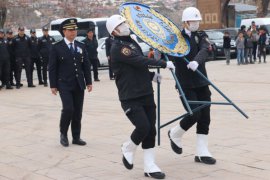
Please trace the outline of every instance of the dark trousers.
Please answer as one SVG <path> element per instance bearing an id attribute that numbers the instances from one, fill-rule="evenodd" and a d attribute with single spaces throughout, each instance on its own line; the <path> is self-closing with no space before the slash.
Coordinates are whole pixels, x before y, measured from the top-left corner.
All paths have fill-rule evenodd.
<path id="1" fill-rule="evenodd" d="M 10 61 L 10 79 L 9 77 L 10 81 L 10 84 L 14 84 L 14 80 L 16 77 L 16 63 L 15 58 L 11 58 Z"/>
<path id="2" fill-rule="evenodd" d="M 265 63 L 266 61 L 266 45 L 259 45 L 258 48 L 259 51 L 258 52 L 259 62 L 261 62 L 261 57 L 262 55 Z"/>
<path id="3" fill-rule="evenodd" d="M 191 116 L 188 116 L 184 118 L 180 121 L 180 126 L 186 131 L 190 128 L 196 123 L 197 123 L 197 134 L 205 134 L 207 135 L 209 131 L 210 119 L 210 106 L 208 106 L 195 113 Z M 196 101 L 211 101 L 211 94 L 210 90 L 208 86 L 203 86 L 205 87 L 186 89 L 188 88 L 183 88 L 183 90 L 187 99 L 187 100 Z M 191 109 L 194 109 L 200 105 L 197 104 L 190 104 Z M 187 109 L 185 105 L 183 104 L 186 110 Z M 182 103 L 183 101 L 181 97 Z"/>
<path id="4" fill-rule="evenodd" d="M 155 146 L 156 126 L 155 128 L 156 118 L 156 106 L 154 100 L 153 94 L 151 95 L 150 95 L 135 99 L 131 100 L 123 101 L 122 100 L 121 105 L 125 113 L 131 122 L 135 127 L 135 128 L 131 135 L 131 140 L 138 146 L 141 142 L 142 144 L 142 148 L 145 149 L 152 148 Z"/>
<path id="5" fill-rule="evenodd" d="M 94 79 L 95 80 L 99 79 L 98 78 L 98 58 L 90 58 L 90 62 L 92 66 L 93 69 Z"/>
<path id="6" fill-rule="evenodd" d="M 254 62 L 256 59 L 257 46 L 257 42 L 253 42 L 253 52 L 252 50 L 253 57 Z"/>
<path id="7" fill-rule="evenodd" d="M 49 83 L 47 81 L 47 76 L 48 78 L 47 74 L 48 68 L 48 63 L 49 57 L 42 57 L 41 59 L 42 73 L 44 84 L 45 84 Z"/>
<path id="8" fill-rule="evenodd" d="M 110 78 L 114 78 L 114 75 L 112 69 L 112 65 L 111 60 L 108 60 L 109 70 L 109 76 Z"/>
<path id="9" fill-rule="evenodd" d="M 68 129 L 71 122 L 71 127 L 72 135 L 73 139 L 78 139 L 80 138 L 81 126 L 81 122 L 83 106 L 84 96 L 84 90 L 81 90 L 78 86 L 76 89 L 72 90 L 59 90 L 60 98 L 61 96 L 62 106 L 62 111 L 60 121 L 60 130 L 61 134 L 63 134 L 67 136 Z"/>
<path id="10" fill-rule="evenodd" d="M 9 59 L 0 59 L 0 79 L 2 82 L 2 84 L 4 84 L 8 86 L 10 85 L 10 63 Z"/>
<path id="11" fill-rule="evenodd" d="M 28 84 L 28 85 L 32 85 L 33 84 L 32 69 L 31 71 L 32 65 L 31 58 L 29 57 L 16 57 L 16 74 L 15 72 L 16 85 L 20 85 L 21 81 L 22 66 L 24 63 L 25 73 L 26 71 L 26 76 Z"/>
<path id="12" fill-rule="evenodd" d="M 43 82 L 42 81 L 41 68 L 41 61 L 39 57 L 37 58 L 33 58 L 32 56 L 32 68 L 31 66 L 32 73 L 33 75 L 34 67 L 34 63 L 36 65 L 36 69 L 39 83 Z"/>

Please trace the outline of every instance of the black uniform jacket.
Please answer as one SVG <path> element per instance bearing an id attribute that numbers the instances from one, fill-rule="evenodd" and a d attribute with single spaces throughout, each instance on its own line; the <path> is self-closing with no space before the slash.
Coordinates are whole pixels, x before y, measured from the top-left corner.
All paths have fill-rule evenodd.
<path id="1" fill-rule="evenodd" d="M 18 34 L 17 37 L 16 35 L 12 41 L 13 53 L 14 51 L 15 57 L 31 57 L 31 52 L 30 54 L 31 46 L 31 42 L 30 38 L 26 35 L 25 35 L 21 37 Z"/>
<path id="2" fill-rule="evenodd" d="M 115 37 L 115 38 L 112 44 L 111 51 L 112 68 L 114 73 L 116 77 L 115 79 L 118 90 L 119 97 L 120 101 L 128 100 L 137 98 L 148 95 L 153 94 L 152 81 L 154 73 L 150 73 L 147 66 L 152 66 L 166 68 L 166 62 L 161 60 L 157 61 L 157 60 L 150 59 L 144 56 L 140 47 L 129 35 L 124 37 Z"/>
<path id="3" fill-rule="evenodd" d="M 94 59 L 98 58 L 98 52 L 97 50 L 98 46 L 98 42 L 95 35 L 94 37 L 93 35 L 93 39 L 91 41 L 87 36 L 82 42 L 85 44 L 87 52 L 88 52 L 88 56 L 90 59 Z"/>
<path id="4" fill-rule="evenodd" d="M 108 37 L 107 39 L 106 37 L 105 43 L 106 51 L 106 55 L 107 57 L 110 56 L 110 52 L 113 39 L 111 38 L 113 37 Z"/>
<path id="5" fill-rule="evenodd" d="M 190 38 L 185 32 L 183 29 L 182 34 L 184 38 L 188 39 L 188 40 L 190 44 L 190 50 L 189 54 L 185 56 L 189 61 L 197 61 L 199 65 L 197 70 L 201 71 L 207 78 L 207 74 L 205 66 L 205 62 L 207 59 L 209 51 L 210 44 L 208 40 L 208 37 L 204 31 L 199 32 L 197 31 L 192 33 Z M 198 73 L 194 72 L 190 69 L 187 68 L 187 63 L 183 60 L 185 59 L 181 58 L 178 57 L 173 59 L 175 59 L 176 73 L 176 75 L 180 83 L 183 88 L 193 88 L 202 87 L 210 84 L 209 83 L 209 82 L 203 79 Z"/>
<path id="6" fill-rule="evenodd" d="M 5 60 L 9 60 L 10 56 L 9 55 L 8 47 L 8 43 L 6 39 L 2 38 L 0 38 L 0 61 Z"/>
<path id="7" fill-rule="evenodd" d="M 38 41 L 38 49 L 41 56 L 42 57 L 49 57 L 49 53 L 53 42 L 54 43 L 55 42 L 54 38 L 50 36 L 43 36 L 39 38 Z"/>
<path id="8" fill-rule="evenodd" d="M 38 38 L 36 37 L 31 37 L 33 36 L 30 37 L 31 43 L 31 57 L 34 58 L 39 58 L 38 43 Z"/>
<path id="9" fill-rule="evenodd" d="M 91 85 L 92 83 L 91 76 L 89 59 L 88 59 L 84 44 L 77 41 L 74 42 L 75 47 L 75 51 L 74 55 L 73 55 L 64 39 L 52 45 L 49 60 L 49 72 L 50 88 L 56 88 L 61 91 L 62 90 L 72 90 L 78 85 L 82 90 L 85 89 L 86 85 Z"/>

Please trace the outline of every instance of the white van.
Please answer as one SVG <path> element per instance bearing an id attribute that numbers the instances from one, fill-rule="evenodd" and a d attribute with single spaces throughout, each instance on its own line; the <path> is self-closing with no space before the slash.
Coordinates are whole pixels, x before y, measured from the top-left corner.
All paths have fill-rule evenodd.
<path id="1" fill-rule="evenodd" d="M 101 39 L 102 38 L 110 36 L 107 30 L 106 25 L 107 18 L 87 18 L 85 19 L 79 19 L 77 23 L 78 25 L 78 36 L 86 36 L 86 31 L 90 28 L 95 28 L 95 32 L 97 39 Z"/>
<path id="2" fill-rule="evenodd" d="M 242 19 L 241 22 L 241 26 L 243 25 L 247 26 L 246 27 L 247 30 L 251 25 L 253 20 L 258 27 L 264 25 L 267 29 L 268 32 L 270 32 L 270 18 L 253 18 L 251 19 Z"/>
<path id="3" fill-rule="evenodd" d="M 78 36 L 82 36 L 85 37 L 86 35 L 86 33 L 89 28 L 93 28 L 95 29 L 95 33 L 98 39 L 109 36 L 108 32 L 106 28 L 106 24 L 107 18 L 85 18 L 87 19 L 75 18 L 77 19 L 78 31 Z M 64 19 L 59 19 L 52 21 L 51 20 L 50 26 L 51 30 L 58 30 L 59 32 L 60 24 L 65 20 L 69 18 L 62 18 Z"/>

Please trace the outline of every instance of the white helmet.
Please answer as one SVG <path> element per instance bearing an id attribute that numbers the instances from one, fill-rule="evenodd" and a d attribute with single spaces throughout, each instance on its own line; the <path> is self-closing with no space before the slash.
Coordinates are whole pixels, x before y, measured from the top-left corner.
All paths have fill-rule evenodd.
<path id="1" fill-rule="evenodd" d="M 193 7 L 189 7 L 185 9 L 184 10 L 182 14 L 182 22 L 191 21 L 198 21 L 202 20 L 202 18 L 200 12 L 197 8 Z"/>
<path id="2" fill-rule="evenodd" d="M 119 15 L 112 15 L 112 16 L 108 18 L 106 23 L 106 27 L 110 35 L 111 35 L 115 28 L 122 23 L 126 21 L 127 20 L 123 17 Z"/>

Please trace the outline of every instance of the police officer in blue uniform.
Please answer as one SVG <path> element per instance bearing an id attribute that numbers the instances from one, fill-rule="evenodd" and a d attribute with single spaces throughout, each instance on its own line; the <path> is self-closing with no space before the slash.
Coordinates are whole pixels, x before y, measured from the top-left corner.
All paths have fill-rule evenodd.
<path id="1" fill-rule="evenodd" d="M 11 86 L 15 86 L 14 80 L 15 78 L 16 65 L 14 51 L 13 53 L 12 41 L 14 37 L 12 29 L 9 29 L 7 32 L 6 36 L 7 36 L 8 49 L 10 58 L 10 76 L 9 81 L 10 79 L 10 84 Z"/>
<path id="2" fill-rule="evenodd" d="M 97 50 L 98 46 L 98 42 L 96 36 L 94 32 L 94 28 L 89 28 L 87 31 L 87 37 L 82 41 L 85 45 L 86 49 L 87 50 L 89 59 L 91 64 L 93 68 L 93 72 L 94 80 L 95 81 L 99 82 L 101 80 L 98 77 L 98 52 Z"/>
<path id="3" fill-rule="evenodd" d="M 200 21 L 202 20 L 201 15 L 198 9 L 194 7 L 187 7 L 183 12 L 182 16 L 182 20 L 184 23 L 184 28 L 182 34 L 190 43 L 190 51 L 186 58 L 190 61 L 188 65 L 186 63 L 182 58 L 176 58 L 175 61 L 176 71 L 176 75 L 183 89 L 185 95 L 188 100 L 197 101 L 211 101 L 211 93 L 208 86 L 209 82 L 204 79 L 198 74 L 195 72 L 197 69 L 203 73 L 207 77 L 205 62 L 208 56 L 209 50 L 211 50 L 211 46 L 208 40 L 208 38 L 205 32 L 199 32 L 198 30 Z M 198 162 L 208 164 L 215 164 L 217 159 L 214 159 L 208 149 L 208 137 L 210 121 L 210 106 L 208 106 L 195 113 L 191 116 L 186 117 L 180 121 L 180 124 L 171 129 L 168 133 L 171 142 L 171 146 L 174 152 L 178 154 L 182 154 L 182 137 L 184 133 L 196 123 L 197 123 L 197 136 L 196 151 L 195 162 Z M 200 105 L 197 104 L 190 104 L 191 109 L 194 109 Z"/>
<path id="4" fill-rule="evenodd" d="M 129 140 L 124 143 L 121 148 L 123 156 L 122 160 L 124 165 L 128 169 L 133 169 L 133 161 L 137 146 L 141 143 L 144 153 L 144 172 L 145 176 L 160 179 L 164 179 L 165 175 L 156 164 L 154 154 L 156 130 L 155 124 L 156 120 L 156 106 L 154 100 L 152 81 L 160 81 L 160 74 L 148 71 L 148 66 L 154 66 L 164 68 L 170 68 L 174 69 L 174 64 L 170 61 L 166 62 L 161 60 L 157 61 L 153 59 L 150 59 L 144 56 L 140 47 L 130 36 L 129 26 L 125 23 L 126 19 L 119 15 L 112 15 L 107 21 L 106 26 L 108 31 L 114 38 L 111 48 L 110 54 L 111 58 L 113 71 L 115 74 L 115 80 L 118 91 L 119 98 L 123 110 L 135 128 L 131 135 Z"/>
<path id="5" fill-rule="evenodd" d="M 0 78 L 2 81 L 2 85 L 4 84 L 6 85 L 6 89 L 13 89 L 10 84 L 10 79 L 9 81 L 10 75 L 10 58 L 8 48 L 8 43 L 6 39 L 4 38 L 5 34 L 4 30 L 2 29 L 0 29 Z M 0 88 L 1 90 L 1 85 Z"/>
<path id="6" fill-rule="evenodd" d="M 31 69 L 33 74 L 34 69 L 34 65 L 36 65 L 36 69 L 39 83 L 39 85 L 43 84 L 42 79 L 41 72 L 41 68 L 40 57 L 38 49 L 38 38 L 36 36 L 36 30 L 34 29 L 30 29 L 30 33 L 31 37 L 30 35 L 31 45 L 31 55 L 32 63 L 32 67 Z"/>
<path id="7" fill-rule="evenodd" d="M 45 88 L 46 87 L 48 86 L 47 77 L 47 70 L 49 57 L 50 51 L 52 45 L 55 41 L 55 39 L 49 35 L 48 30 L 48 29 L 46 26 L 42 28 L 43 34 L 43 36 L 38 39 L 38 49 L 40 54 L 40 58 L 42 69 L 42 77 L 43 81 L 40 82 L 40 84 L 44 84 Z"/>
<path id="8" fill-rule="evenodd" d="M 91 76 L 89 59 L 88 59 L 84 44 L 81 43 L 75 40 L 77 33 L 77 19 L 70 18 L 62 22 L 60 30 L 61 33 L 64 37 L 64 39 L 52 45 L 49 61 L 49 76 L 50 86 L 52 94 L 56 95 L 58 91 L 62 102 L 62 111 L 60 121 L 60 143 L 65 147 L 69 146 L 68 135 L 68 129 L 71 122 L 71 128 L 73 140 L 72 143 L 79 145 L 86 145 L 86 142 L 82 140 L 80 136 L 81 132 L 81 122 L 83 107 L 84 95 L 84 91 L 87 86 L 88 92 L 92 91 L 92 83 Z"/>
<path id="9" fill-rule="evenodd" d="M 31 47 L 31 43 L 30 39 L 24 32 L 24 27 L 19 27 L 18 30 L 18 35 L 14 37 L 13 41 L 12 39 L 12 44 L 14 55 L 15 53 L 16 67 L 16 71 L 15 75 L 16 83 L 16 87 L 18 90 L 21 86 L 21 78 L 22 68 L 23 64 L 24 64 L 28 86 L 31 88 L 36 86 L 34 85 L 33 84 L 33 79 L 32 72 L 31 67 L 32 69 L 31 52 L 30 54 Z"/>

